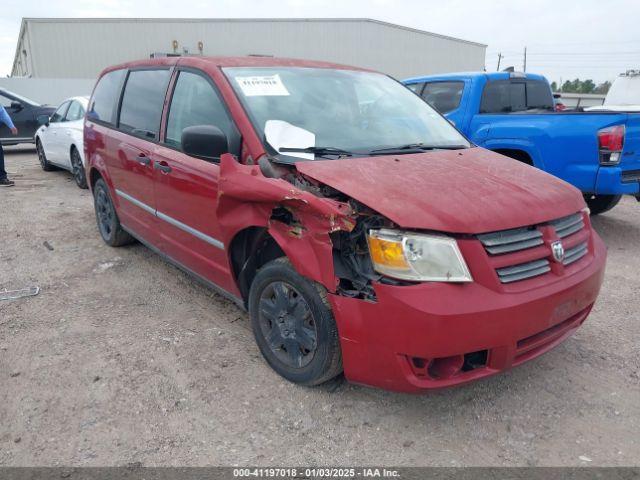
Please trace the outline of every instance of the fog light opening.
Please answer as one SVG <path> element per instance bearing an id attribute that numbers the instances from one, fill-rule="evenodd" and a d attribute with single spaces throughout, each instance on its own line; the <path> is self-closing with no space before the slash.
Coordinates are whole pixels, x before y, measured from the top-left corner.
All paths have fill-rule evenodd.
<path id="1" fill-rule="evenodd" d="M 413 373 L 418 377 L 427 377 L 428 373 L 429 360 L 424 358 L 416 357 L 411 357 L 410 362 Z"/>
<path id="2" fill-rule="evenodd" d="M 464 363 L 464 355 L 454 355 L 456 356 L 437 358 L 432 360 L 428 368 L 428 372 L 431 377 L 437 379 L 447 379 L 461 372 L 462 367 Z"/>
<path id="3" fill-rule="evenodd" d="M 488 350 L 479 351 L 468 353 L 464 355 L 464 363 L 462 369 L 463 372 L 465 372 L 484 367 L 487 365 Z"/>

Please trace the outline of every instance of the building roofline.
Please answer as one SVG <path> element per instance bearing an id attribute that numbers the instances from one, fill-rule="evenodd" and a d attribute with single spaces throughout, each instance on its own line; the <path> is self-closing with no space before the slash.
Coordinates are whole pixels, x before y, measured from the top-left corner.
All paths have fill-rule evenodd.
<path id="1" fill-rule="evenodd" d="M 26 23 L 30 22 L 37 23 L 59 23 L 78 22 L 95 23 L 116 22 L 151 23 L 155 22 L 168 23 L 196 23 L 219 22 L 233 22 L 237 23 L 250 22 L 363 22 L 372 23 L 403 30 L 473 45 L 487 48 L 486 44 L 418 29 L 370 18 L 358 17 L 351 18 L 341 17 L 336 18 L 328 17 L 306 18 L 162 18 L 148 17 L 144 18 L 136 17 L 110 17 L 80 18 L 62 17 L 58 18 L 52 17 L 22 17 L 21 33 Z"/>

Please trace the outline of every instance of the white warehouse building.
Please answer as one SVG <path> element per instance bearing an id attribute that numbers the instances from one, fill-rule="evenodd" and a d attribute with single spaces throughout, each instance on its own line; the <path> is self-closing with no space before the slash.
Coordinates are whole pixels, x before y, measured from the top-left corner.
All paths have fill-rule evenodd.
<path id="1" fill-rule="evenodd" d="M 36 79 L 81 79 L 93 81 L 102 69 L 108 66 L 153 55 L 176 54 L 227 56 L 259 55 L 310 59 L 340 63 L 378 70 L 400 79 L 417 75 L 459 71 L 480 70 L 484 68 L 486 45 L 370 19 L 159 19 L 94 18 L 90 19 L 37 18 L 23 18 L 12 69 L 12 77 L 28 77 Z M 0 87 L 11 88 L 0 82 Z"/>

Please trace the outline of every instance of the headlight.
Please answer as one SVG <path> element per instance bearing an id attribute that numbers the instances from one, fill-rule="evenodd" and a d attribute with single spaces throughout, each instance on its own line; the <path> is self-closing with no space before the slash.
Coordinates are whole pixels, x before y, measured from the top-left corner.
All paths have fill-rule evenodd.
<path id="1" fill-rule="evenodd" d="M 399 279 L 418 281 L 458 282 L 472 282 L 472 277 L 454 238 L 442 236 L 409 233 L 385 229 L 370 230 L 367 237 L 371 258 L 376 271 L 387 276 Z"/>

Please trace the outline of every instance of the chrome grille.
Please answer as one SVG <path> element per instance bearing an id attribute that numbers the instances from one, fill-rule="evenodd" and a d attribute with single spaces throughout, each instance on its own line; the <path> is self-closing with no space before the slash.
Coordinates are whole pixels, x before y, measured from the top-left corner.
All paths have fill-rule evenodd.
<path id="1" fill-rule="evenodd" d="M 588 245 L 586 241 L 580 244 L 565 251 L 565 257 L 563 263 L 565 266 L 575 262 L 586 255 L 588 251 Z"/>
<path id="2" fill-rule="evenodd" d="M 589 237 L 583 231 L 586 227 L 583 211 L 537 225 L 481 234 L 477 236 L 489 256 L 489 261 L 494 267 L 500 283 L 508 283 L 515 282 L 546 274 L 551 271 L 552 253 L 549 249 L 537 247 L 544 245 L 543 232 L 550 227 L 554 230 L 557 237 L 561 239 L 570 238 L 577 239 L 572 242 L 580 241 L 573 235 L 577 235 L 582 238 Z M 588 240 L 566 250 L 563 265 L 569 265 L 584 257 L 588 252 Z"/>
<path id="3" fill-rule="evenodd" d="M 501 283 L 509 283 L 530 278 L 544 274 L 550 271 L 551 269 L 549 260 L 544 259 L 537 260 L 512 266 L 496 269 L 496 273 L 497 273 Z"/>
<path id="4" fill-rule="evenodd" d="M 580 212 L 572 215 L 565 217 L 549 222 L 549 224 L 555 228 L 557 236 L 560 238 L 566 237 L 583 229 L 585 225 L 584 224 L 583 216 Z"/>
<path id="5" fill-rule="evenodd" d="M 478 235 L 478 238 L 490 254 L 495 255 L 522 250 L 543 244 L 542 234 L 538 229 L 522 228 L 514 229 Z"/>

